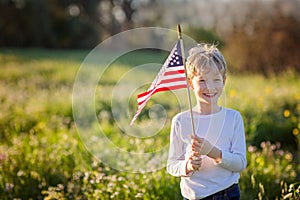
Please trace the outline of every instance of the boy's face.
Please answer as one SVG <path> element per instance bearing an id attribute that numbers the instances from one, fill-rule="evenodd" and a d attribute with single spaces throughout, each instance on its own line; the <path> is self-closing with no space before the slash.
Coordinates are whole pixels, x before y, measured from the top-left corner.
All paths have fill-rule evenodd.
<path id="1" fill-rule="evenodd" d="M 220 74 L 218 70 L 210 70 L 201 75 L 197 75 L 193 77 L 190 81 L 190 84 L 192 88 L 193 89 L 198 102 L 202 104 L 206 104 L 212 106 L 217 106 L 218 100 L 222 93 L 224 86 L 225 82 L 225 78 Z"/>

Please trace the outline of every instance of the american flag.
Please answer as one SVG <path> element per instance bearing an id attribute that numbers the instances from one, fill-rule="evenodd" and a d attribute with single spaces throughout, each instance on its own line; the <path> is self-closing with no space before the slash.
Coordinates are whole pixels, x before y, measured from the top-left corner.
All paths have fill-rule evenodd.
<path id="1" fill-rule="evenodd" d="M 180 44 L 180 40 L 179 40 L 174 47 L 166 60 L 158 74 L 147 91 L 147 92 L 142 93 L 137 95 L 138 107 L 138 109 L 132 120 L 130 124 L 132 125 L 153 94 L 157 93 L 157 92 L 173 90 L 184 88 L 187 88 L 187 85 L 184 65 L 182 56 L 182 52 Z"/>

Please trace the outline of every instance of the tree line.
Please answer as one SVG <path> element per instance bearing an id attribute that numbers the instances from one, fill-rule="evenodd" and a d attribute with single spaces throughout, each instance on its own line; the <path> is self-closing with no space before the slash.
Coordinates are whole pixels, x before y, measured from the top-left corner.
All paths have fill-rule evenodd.
<path id="1" fill-rule="evenodd" d="M 0 46 L 36 47 L 59 48 L 91 48 L 100 42 L 103 38 L 117 33 L 125 29 L 131 28 L 131 18 L 134 11 L 131 5 L 133 0 L 0 0 Z M 119 16 L 119 21 L 114 12 L 119 12 L 125 16 Z"/>
<path id="2" fill-rule="evenodd" d="M 35 47 L 58 48 L 93 48 L 106 38 L 125 30 L 137 27 L 152 26 L 172 27 L 178 23 L 184 23 L 186 33 L 195 39 L 205 41 L 218 40 L 233 71 L 244 72 L 257 72 L 267 76 L 280 73 L 289 69 L 300 72 L 300 65 L 298 61 L 300 56 L 300 16 L 298 11 L 300 7 L 300 2 L 296 0 L 283 1 L 279 0 L 267 1 L 261 1 L 247 0 L 238 2 L 234 0 L 228 1 L 213 0 L 191 1 L 168 1 L 146 0 L 142 1 L 132 0 L 0 0 L 0 47 Z M 213 17 L 209 27 L 200 26 L 207 21 L 208 13 Z M 203 10 L 196 6 L 197 3 L 202 4 Z M 221 10 L 223 5 L 223 13 L 215 10 Z M 197 15 L 193 14 L 198 10 Z M 205 12 L 205 16 L 200 15 Z M 164 22 L 169 20 L 169 24 Z"/>

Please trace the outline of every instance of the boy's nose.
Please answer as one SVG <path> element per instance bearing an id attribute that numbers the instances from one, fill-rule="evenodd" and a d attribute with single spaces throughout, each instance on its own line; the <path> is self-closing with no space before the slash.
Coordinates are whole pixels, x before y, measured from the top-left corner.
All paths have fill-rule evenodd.
<path id="1" fill-rule="evenodd" d="M 212 82 L 208 82 L 207 81 L 206 86 L 208 90 L 215 89 L 215 87 L 213 83 Z"/>

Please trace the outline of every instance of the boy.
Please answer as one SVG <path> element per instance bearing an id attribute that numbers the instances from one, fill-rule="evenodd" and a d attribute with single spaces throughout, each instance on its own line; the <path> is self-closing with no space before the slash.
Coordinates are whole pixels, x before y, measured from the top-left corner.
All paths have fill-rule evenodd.
<path id="1" fill-rule="evenodd" d="M 213 45 L 202 44 L 190 49 L 186 64 L 187 74 L 190 86 L 194 92 L 197 102 L 197 106 L 193 108 L 193 114 L 195 130 L 195 135 L 192 134 L 191 120 L 189 110 L 178 114 L 173 118 L 170 136 L 170 143 L 169 156 L 167 164 L 167 170 L 171 175 L 181 177 L 180 187 L 184 199 L 239 199 L 240 195 L 238 186 L 239 174 L 247 165 L 246 158 L 246 149 L 243 120 L 239 112 L 234 110 L 222 107 L 218 105 L 218 100 L 222 93 L 226 79 L 226 62 L 221 52 Z"/>

